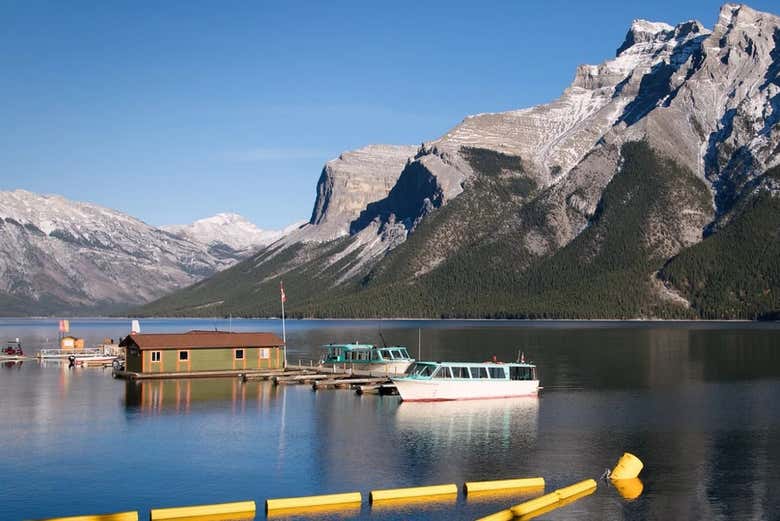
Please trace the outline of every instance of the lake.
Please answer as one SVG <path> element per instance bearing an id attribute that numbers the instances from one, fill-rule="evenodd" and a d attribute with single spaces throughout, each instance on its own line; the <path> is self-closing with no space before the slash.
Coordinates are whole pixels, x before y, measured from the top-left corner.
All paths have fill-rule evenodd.
<path id="1" fill-rule="evenodd" d="M 545 477 L 548 491 L 588 478 L 598 479 L 627 450 L 644 460 L 641 496 L 625 500 L 614 486 L 600 481 L 596 493 L 538 518 L 553 520 L 780 519 L 780 323 L 445 321 L 287 321 L 289 360 L 316 358 L 319 345 L 331 342 L 366 342 L 400 344 L 424 359 L 482 361 L 494 356 L 513 361 L 520 349 L 538 366 L 543 390 L 539 398 L 437 403 L 400 403 L 397 396 L 358 396 L 349 390 L 312 391 L 309 386 L 285 386 L 225 379 L 130 382 L 112 379 L 110 369 L 68 369 L 66 365 L 32 362 L 0 365 L 0 475 L 3 479 L 0 520 L 14 520 L 138 509 L 145 520 L 151 508 L 255 499 L 261 520 L 266 498 L 359 491 L 366 497 L 372 489 L 534 476 Z M 457 499 L 359 507 L 342 512 L 331 511 L 303 517 L 309 519 L 474 519 L 522 502 L 522 493 L 464 498 L 462 492 Z M 141 320 L 142 332 L 173 332 L 213 328 L 282 333 L 279 320 L 155 320 Z M 20 337 L 29 355 L 57 338 L 57 320 L 0 318 L 0 341 Z M 128 334 L 129 320 L 71 320 L 71 332 L 93 344 Z"/>

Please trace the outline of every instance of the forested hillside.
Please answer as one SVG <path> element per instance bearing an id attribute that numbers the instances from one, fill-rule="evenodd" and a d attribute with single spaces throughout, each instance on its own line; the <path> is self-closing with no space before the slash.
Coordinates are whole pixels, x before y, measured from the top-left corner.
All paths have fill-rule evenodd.
<path id="1" fill-rule="evenodd" d="M 737 215 L 720 230 L 671 260 L 661 273 L 664 279 L 680 290 L 703 318 L 760 319 L 780 319 L 780 199 L 765 192 L 747 197 L 737 205 Z M 765 175 L 780 181 L 780 168 L 776 168 Z"/>

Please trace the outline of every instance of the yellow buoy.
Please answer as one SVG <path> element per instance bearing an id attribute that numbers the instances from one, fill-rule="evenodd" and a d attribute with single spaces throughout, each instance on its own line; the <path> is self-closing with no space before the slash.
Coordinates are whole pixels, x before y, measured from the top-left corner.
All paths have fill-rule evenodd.
<path id="1" fill-rule="evenodd" d="M 138 521 L 139 517 L 137 511 L 132 511 L 130 512 L 126 512 L 103 514 L 86 515 L 52 518 L 43 521 Z"/>
<path id="2" fill-rule="evenodd" d="M 283 509 L 292 509 L 330 505 L 358 503 L 362 502 L 362 495 L 358 492 L 353 493 L 331 494 L 327 495 L 309 496 L 286 498 L 270 499 L 266 500 L 266 510 L 269 511 Z"/>
<path id="3" fill-rule="evenodd" d="M 610 474 L 610 480 L 616 480 L 636 478 L 639 474 L 643 467 L 642 461 L 634 455 L 626 452 L 620 459 Z"/>
<path id="4" fill-rule="evenodd" d="M 636 478 L 615 480 L 612 483 L 615 488 L 622 497 L 627 500 L 632 500 L 637 498 L 643 493 L 643 483 L 637 476 Z"/>
<path id="5" fill-rule="evenodd" d="M 488 481 L 474 482 L 465 482 L 464 489 L 467 494 L 474 492 L 488 491 L 506 489 L 533 488 L 543 488 L 545 484 L 544 478 L 539 477 L 535 478 L 528 478 L 512 479 Z"/>
<path id="6" fill-rule="evenodd" d="M 576 495 L 580 493 L 597 487 L 596 481 L 592 479 L 588 479 L 560 489 L 557 489 L 554 493 L 558 494 L 559 498 L 563 500 Z"/>
<path id="7" fill-rule="evenodd" d="M 528 501 L 524 502 L 512 507 L 511 510 L 515 516 L 522 516 L 557 503 L 559 501 L 559 497 L 557 493 L 553 492 Z"/>
<path id="8" fill-rule="evenodd" d="M 456 484 L 447 484 L 441 485 L 393 489 L 375 490 L 370 492 L 370 501 L 372 502 L 384 500 L 421 497 L 425 496 L 444 495 L 457 495 L 458 489 Z"/>
<path id="9" fill-rule="evenodd" d="M 254 515 L 256 508 L 255 501 L 246 501 L 242 502 L 238 502 L 181 507 L 155 509 L 151 509 L 150 516 L 151 521 L 157 521 L 168 520 L 192 517 L 213 516 L 227 516 L 226 518 L 235 518 L 240 514 L 245 514 L 245 517 L 250 517 L 246 514 Z"/>

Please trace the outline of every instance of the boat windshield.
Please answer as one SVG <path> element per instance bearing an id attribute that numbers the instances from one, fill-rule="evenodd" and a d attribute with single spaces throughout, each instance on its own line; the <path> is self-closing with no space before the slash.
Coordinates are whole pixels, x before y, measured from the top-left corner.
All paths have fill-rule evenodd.
<path id="1" fill-rule="evenodd" d="M 410 376 L 429 377 L 433 374 L 437 366 L 434 364 L 414 363 L 407 369 L 406 374 Z"/>
<path id="2" fill-rule="evenodd" d="M 534 367 L 520 366 L 511 366 L 510 369 L 510 379 L 515 380 L 534 380 L 536 379 Z"/>
<path id="3" fill-rule="evenodd" d="M 409 359 L 410 357 L 406 349 L 407 348 L 398 348 L 393 347 L 389 348 L 384 348 L 380 350 L 381 355 L 383 359 L 388 360 L 398 360 Z"/>

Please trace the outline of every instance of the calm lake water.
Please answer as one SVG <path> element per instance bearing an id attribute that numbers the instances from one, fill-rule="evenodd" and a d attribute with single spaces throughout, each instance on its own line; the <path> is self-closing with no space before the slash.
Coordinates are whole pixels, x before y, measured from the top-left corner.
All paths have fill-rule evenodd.
<path id="1" fill-rule="evenodd" d="M 780 324 L 713 323 L 402 321 L 287 321 L 291 360 L 315 357 L 321 343 L 355 341 L 380 343 L 379 327 L 388 343 L 406 345 L 416 354 L 420 329 L 422 359 L 483 361 L 493 355 L 511 361 L 520 347 L 538 366 L 544 390 L 539 398 L 441 403 L 399 403 L 398 397 L 358 396 L 347 390 L 313 392 L 309 386 L 274 386 L 264 382 L 241 383 L 232 379 L 130 383 L 112 379 L 110 369 L 75 369 L 34 362 L 0 366 L 0 520 L 10 520 L 138 509 L 145 520 L 150 508 L 254 499 L 259 507 L 258 519 L 264 519 L 263 504 L 266 498 L 357 491 L 367 494 L 371 489 L 532 476 L 545 476 L 548 490 L 600 475 L 628 450 L 644 460 L 642 495 L 626 501 L 613 486 L 600 482 L 596 493 L 538 519 L 566 520 L 780 519 Z M 461 493 L 456 500 L 384 506 L 363 504 L 359 509 L 286 518 L 333 519 L 474 519 L 520 502 L 519 494 L 465 499 Z M 56 320 L 0 320 L 0 341 L 20 337 L 29 355 L 58 334 Z M 91 344 L 125 335 L 130 327 L 127 320 L 72 320 L 71 330 Z M 226 320 L 142 320 L 143 332 L 228 328 Z M 233 320 L 232 329 L 280 331 L 280 321 Z"/>

